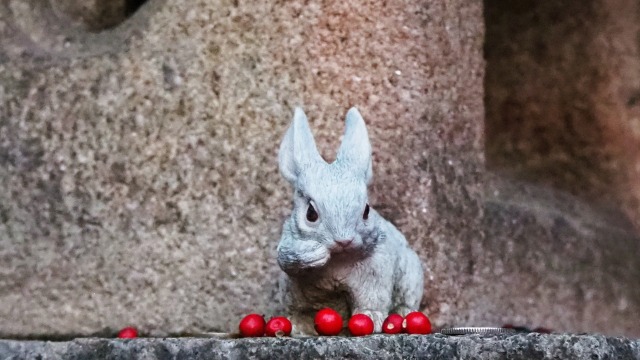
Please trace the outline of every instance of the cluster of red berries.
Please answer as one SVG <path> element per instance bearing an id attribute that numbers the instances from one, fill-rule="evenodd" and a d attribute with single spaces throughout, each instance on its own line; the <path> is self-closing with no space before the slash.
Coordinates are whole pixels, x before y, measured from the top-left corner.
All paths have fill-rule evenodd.
<path id="1" fill-rule="evenodd" d="M 292 329 L 292 323 L 285 317 L 273 317 L 267 323 L 263 316 L 258 314 L 249 314 L 242 319 L 239 325 L 240 334 L 244 337 L 255 337 L 268 336 L 272 337 L 279 336 L 290 336 Z"/>
<path id="2" fill-rule="evenodd" d="M 244 337 L 275 336 L 289 336 L 292 329 L 292 323 L 285 317 L 274 317 L 266 323 L 263 316 L 256 314 L 251 314 L 244 317 L 241 321 L 239 325 L 240 334 Z M 384 322 L 382 326 L 382 332 L 389 334 L 397 334 L 403 332 L 411 334 L 431 334 L 431 324 L 427 316 L 420 312 L 412 312 L 405 317 L 395 314 L 390 314 Z M 343 320 L 340 314 L 334 310 L 329 308 L 324 308 L 317 312 L 314 321 L 316 331 L 319 335 L 330 336 L 336 336 L 343 330 Z M 368 316 L 364 314 L 355 314 L 349 319 L 348 326 L 349 332 L 354 336 L 363 336 L 372 334 L 374 330 L 374 324 L 372 319 Z"/>
<path id="3" fill-rule="evenodd" d="M 383 323 L 382 328 L 382 332 L 390 334 L 397 334 L 403 332 L 410 334 L 430 334 L 432 329 L 431 323 L 427 316 L 421 312 L 416 312 L 408 313 L 405 318 L 404 318 L 398 314 L 390 314 Z"/>

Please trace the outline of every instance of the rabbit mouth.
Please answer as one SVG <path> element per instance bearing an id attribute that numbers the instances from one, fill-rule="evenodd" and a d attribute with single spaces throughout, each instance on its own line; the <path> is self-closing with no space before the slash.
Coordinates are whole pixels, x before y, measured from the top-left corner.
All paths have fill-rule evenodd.
<path id="1" fill-rule="evenodd" d="M 350 241 L 335 241 L 333 245 L 331 246 L 330 251 L 335 254 L 340 253 L 348 252 L 356 248 L 357 247 L 353 240 L 348 240 Z"/>

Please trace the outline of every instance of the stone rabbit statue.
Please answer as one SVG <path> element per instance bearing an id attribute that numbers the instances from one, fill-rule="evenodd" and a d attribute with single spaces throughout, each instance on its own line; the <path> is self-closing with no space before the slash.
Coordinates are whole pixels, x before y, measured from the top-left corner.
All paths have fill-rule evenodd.
<path id="1" fill-rule="evenodd" d="M 367 187 L 372 178 L 372 153 L 364 120 L 355 107 L 347 112 L 345 133 L 335 161 L 329 165 L 319 154 L 305 114 L 302 109 L 296 108 L 293 120 L 284 137 L 279 150 L 279 166 L 281 174 L 294 187 L 293 211 L 283 226 L 282 236 L 277 249 L 277 261 L 284 273 L 279 283 L 279 296 L 294 325 L 294 335 L 314 334 L 314 315 L 321 308 L 330 307 L 341 313 L 345 322 L 352 314 L 361 313 L 370 316 L 374 322 L 374 332 L 380 332 L 383 321 L 392 312 L 403 316 L 418 309 L 423 293 L 423 271 L 419 258 L 396 227 L 384 219 L 368 204 Z"/>

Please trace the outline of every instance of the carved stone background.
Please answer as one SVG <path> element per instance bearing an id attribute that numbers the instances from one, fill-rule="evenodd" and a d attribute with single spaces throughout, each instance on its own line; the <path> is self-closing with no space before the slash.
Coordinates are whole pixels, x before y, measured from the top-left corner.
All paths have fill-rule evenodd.
<path id="1" fill-rule="evenodd" d="M 276 149 L 297 104 L 304 106 L 324 155 L 332 159 L 343 129 L 343 119 L 349 106 L 358 106 L 368 123 L 375 152 L 375 181 L 372 188 L 373 205 L 400 226 L 426 262 L 429 292 L 423 305 L 441 321 L 458 317 L 441 306 L 460 293 L 470 270 L 467 262 L 448 255 L 469 259 L 471 242 L 479 238 L 482 155 L 482 11 L 480 1 L 394 3 L 374 1 L 324 3 L 215 1 L 149 2 L 118 28 L 97 33 L 85 32 L 75 23 L 68 28 L 53 8 L 41 2 L 10 1 L 2 5 L 2 16 L 8 36 L 0 72 L 2 107 L 0 130 L 1 225 L 0 332 L 7 334 L 38 333 L 89 333 L 132 323 L 153 334 L 234 328 L 240 316 L 250 311 L 269 312 L 276 273 L 274 255 L 282 220 L 289 210 L 290 191 L 277 172 Z M 45 14 L 48 22 L 59 25 L 58 33 L 46 33 L 34 13 Z"/>
<path id="2" fill-rule="evenodd" d="M 273 292 L 278 269 L 273 259 L 281 225 L 290 208 L 290 190 L 277 171 L 276 150 L 296 105 L 304 106 L 323 156 L 332 159 L 343 129 L 343 118 L 349 106 L 357 106 L 366 120 L 374 149 L 374 182 L 371 189 L 372 205 L 401 229 L 423 260 L 426 273 L 424 308 L 436 325 L 499 325 L 508 322 L 572 331 L 597 331 L 612 334 L 640 334 L 635 315 L 640 308 L 638 250 L 640 241 L 623 217 L 599 210 L 570 196 L 484 174 L 484 5 L 477 0 L 392 2 L 363 0 L 346 2 L 288 1 L 149 0 L 140 7 L 137 1 L 100 2 L 11 0 L 0 3 L 0 321 L 0 336 L 112 335 L 115 330 L 132 323 L 147 335 L 190 333 L 206 330 L 234 330 L 240 317 L 249 312 L 274 313 Z"/>
<path id="3" fill-rule="evenodd" d="M 487 61 L 486 91 L 487 123 L 487 163 L 489 168 L 564 190 L 605 207 L 622 208 L 640 232 L 640 2 L 633 0 L 562 2 L 528 0 L 511 2 L 487 0 L 485 4 L 487 31 L 485 50 Z"/>

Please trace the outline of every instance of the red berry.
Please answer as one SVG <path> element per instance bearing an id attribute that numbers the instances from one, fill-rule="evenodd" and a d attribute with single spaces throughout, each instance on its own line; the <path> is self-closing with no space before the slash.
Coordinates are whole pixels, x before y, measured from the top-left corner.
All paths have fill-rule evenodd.
<path id="1" fill-rule="evenodd" d="M 119 333 L 118 334 L 118 338 L 127 339 L 136 338 L 138 337 L 138 333 L 136 329 L 132 327 L 126 327 L 122 329 L 121 329 Z"/>
<path id="2" fill-rule="evenodd" d="M 348 327 L 350 332 L 353 336 L 360 336 L 369 335 L 373 333 L 374 328 L 374 324 L 372 320 L 369 316 L 362 314 L 354 314 L 350 319 L 348 323 Z"/>
<path id="3" fill-rule="evenodd" d="M 267 323 L 265 332 L 266 336 L 274 337 L 275 336 L 290 336 L 292 329 L 292 325 L 290 321 L 285 317 L 272 317 Z"/>
<path id="4" fill-rule="evenodd" d="M 398 314 L 390 314 L 384 322 L 383 321 L 382 330 L 383 332 L 389 334 L 397 334 L 402 332 L 403 328 L 402 326 L 404 318 Z"/>
<path id="5" fill-rule="evenodd" d="M 431 334 L 431 324 L 427 316 L 420 312 L 412 312 L 407 315 L 403 323 L 403 327 L 407 333 L 412 334 Z"/>
<path id="6" fill-rule="evenodd" d="M 333 336 L 337 335 L 341 332 L 343 325 L 343 320 L 340 314 L 334 310 L 330 308 L 325 308 L 318 311 L 314 319 L 315 328 L 319 335 Z"/>
<path id="7" fill-rule="evenodd" d="M 264 335 L 265 331 L 265 321 L 262 315 L 256 314 L 249 314 L 242 319 L 239 324 L 239 328 L 240 334 L 244 337 L 260 337 Z"/>

